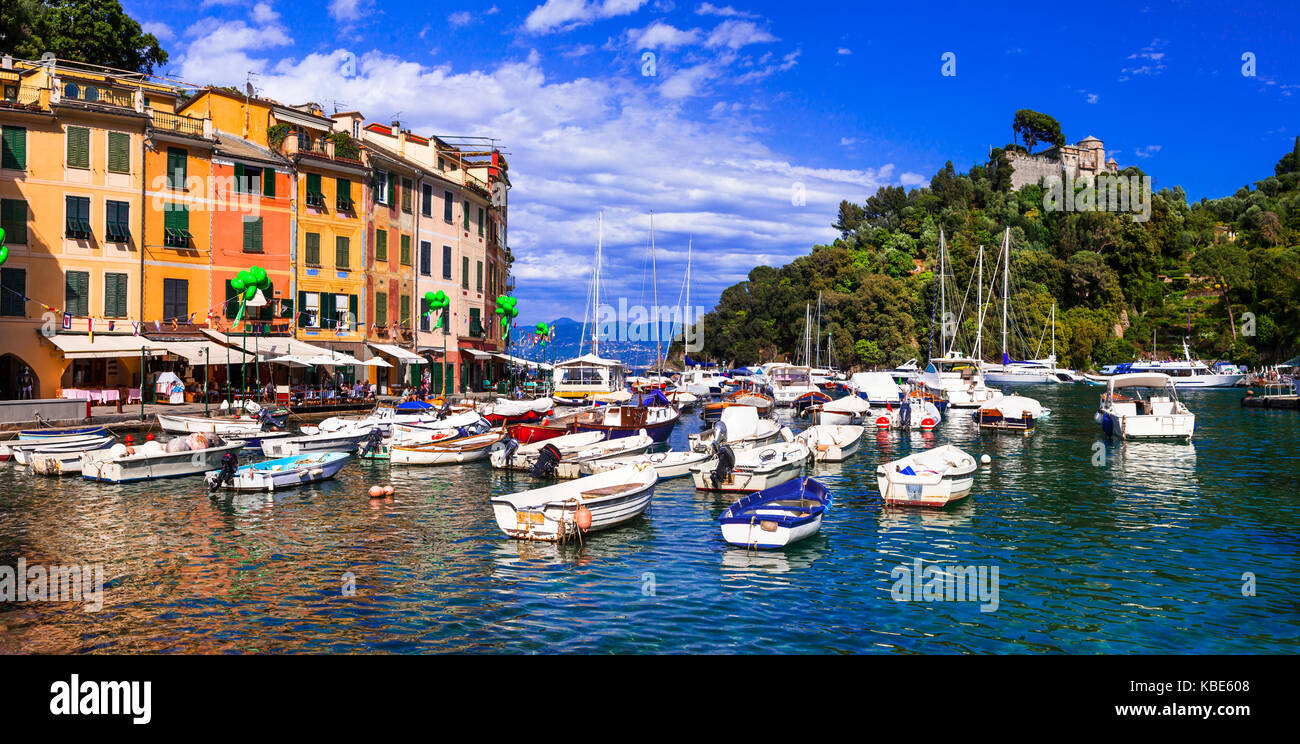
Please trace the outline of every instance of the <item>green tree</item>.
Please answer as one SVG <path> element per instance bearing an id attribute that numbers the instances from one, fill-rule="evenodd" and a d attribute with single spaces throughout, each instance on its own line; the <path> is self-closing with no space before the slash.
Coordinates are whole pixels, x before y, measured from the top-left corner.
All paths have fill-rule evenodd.
<path id="1" fill-rule="evenodd" d="M 1059 122 L 1049 115 L 1027 109 L 1022 109 L 1015 112 L 1013 119 L 1013 129 L 1016 134 L 1024 143 L 1027 150 L 1032 151 L 1035 145 L 1039 143 L 1046 143 L 1060 147 L 1066 143 Z"/>
<path id="2" fill-rule="evenodd" d="M 167 62 L 168 57 L 153 34 L 144 33 L 138 22 L 126 14 L 117 0 L 8 0 L 0 12 L 0 27 L 6 35 L 0 41 L 0 51 L 25 59 L 39 60 L 45 53 L 53 53 L 58 59 L 105 66 L 123 70 L 150 73 Z"/>
<path id="3" fill-rule="evenodd" d="M 1249 259 L 1245 249 L 1230 243 L 1220 243 L 1198 251 L 1192 258 L 1190 265 L 1191 271 L 1205 278 L 1220 295 L 1227 309 L 1234 343 L 1236 339 L 1235 321 L 1229 293 L 1235 288 L 1245 289 L 1251 278 Z"/>

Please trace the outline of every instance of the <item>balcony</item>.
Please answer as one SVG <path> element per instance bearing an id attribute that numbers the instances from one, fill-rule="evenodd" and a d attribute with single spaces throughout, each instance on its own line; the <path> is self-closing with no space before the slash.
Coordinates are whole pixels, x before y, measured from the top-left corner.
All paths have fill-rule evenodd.
<path id="1" fill-rule="evenodd" d="M 306 156 L 326 159 L 357 166 L 361 165 L 359 148 L 353 143 L 349 142 L 347 147 L 338 147 L 329 137 L 314 137 L 290 136 L 285 139 L 284 148 L 285 153 L 290 156 Z"/>
<path id="2" fill-rule="evenodd" d="M 108 87 L 73 81 L 60 84 L 60 101 L 64 103 L 76 102 L 100 106 L 135 110 L 135 97 L 132 92 L 115 90 Z"/>
<path id="3" fill-rule="evenodd" d="M 156 129 L 194 137 L 206 137 L 206 120 L 198 118 L 162 111 L 151 110 L 152 125 Z"/>
<path id="4" fill-rule="evenodd" d="M 32 111 L 42 111 L 48 109 L 48 97 L 44 95 L 46 89 L 29 85 L 22 84 L 16 75 L 0 75 L 0 107 L 8 109 L 26 109 Z"/>

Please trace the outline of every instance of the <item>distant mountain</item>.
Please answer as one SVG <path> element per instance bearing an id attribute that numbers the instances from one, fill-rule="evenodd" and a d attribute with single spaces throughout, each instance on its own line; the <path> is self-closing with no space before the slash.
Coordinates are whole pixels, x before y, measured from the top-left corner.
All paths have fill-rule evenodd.
<path id="1" fill-rule="evenodd" d="M 566 317 L 561 317 L 547 324 L 552 330 L 552 339 L 544 346 L 533 341 L 532 336 L 535 332 L 535 327 L 531 326 L 519 329 L 517 338 L 512 343 L 512 354 L 530 360 L 544 361 L 548 363 L 572 358 L 591 351 L 591 326 L 585 327 L 586 337 L 584 342 L 584 322 Z M 653 326 L 649 324 L 639 325 L 620 323 L 602 335 L 600 342 L 600 355 L 605 358 L 618 359 L 630 367 L 652 365 L 656 355 L 654 340 L 652 336 Z M 663 353 L 667 354 L 669 344 L 668 327 L 664 326 Z"/>

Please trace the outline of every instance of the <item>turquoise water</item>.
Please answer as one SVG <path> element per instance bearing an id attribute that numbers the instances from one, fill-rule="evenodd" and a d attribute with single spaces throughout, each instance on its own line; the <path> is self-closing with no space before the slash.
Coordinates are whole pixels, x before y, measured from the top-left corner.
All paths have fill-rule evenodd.
<path id="1" fill-rule="evenodd" d="M 1300 633 L 1297 556 L 1300 530 L 1300 414 L 1240 409 L 1238 390 L 1193 392 L 1183 396 L 1198 415 L 1198 437 L 1190 444 L 1115 443 L 1102 451 L 1100 428 L 1093 420 L 1098 388 L 1059 386 L 1024 389 L 1053 411 L 1031 436 L 981 433 L 965 415 L 950 417 L 931 435 L 868 434 L 863 449 L 848 463 L 812 468 L 836 496 L 820 534 L 781 552 L 754 553 L 724 545 L 715 520 L 729 502 L 693 491 L 688 478 L 660 482 L 647 515 L 619 529 L 590 535 L 581 547 L 523 543 L 505 538 L 494 524 L 488 497 L 531 487 L 527 475 L 494 472 L 485 464 L 388 470 L 387 464 L 353 463 L 333 483 L 278 494 L 209 499 L 197 478 L 117 486 L 33 476 L 9 463 L 0 464 L 0 565 L 103 563 L 107 583 L 102 610 L 90 614 L 74 603 L 0 603 L 0 651 L 74 653 L 416 652 L 1216 653 L 1295 653 Z M 883 508 L 872 474 L 877 463 L 944 442 L 993 459 L 978 472 L 971 498 L 942 511 Z M 981 612 L 979 602 L 895 601 L 891 572 L 920 558 L 925 565 L 998 567 L 997 611 Z M 372 504 L 364 494 L 369 485 L 389 482 L 397 488 L 394 501 Z M 700 426 L 698 415 L 687 414 L 671 439 L 677 447 Z M 1255 596 L 1242 596 L 1245 573 L 1255 575 Z M 343 592 L 345 573 L 355 576 L 355 593 Z"/>

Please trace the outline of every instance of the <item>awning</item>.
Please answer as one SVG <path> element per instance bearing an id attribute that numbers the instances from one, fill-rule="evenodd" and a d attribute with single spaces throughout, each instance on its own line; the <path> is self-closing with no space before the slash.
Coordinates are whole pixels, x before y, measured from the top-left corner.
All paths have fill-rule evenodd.
<path id="1" fill-rule="evenodd" d="M 203 329 L 203 332 L 220 344 L 224 344 L 236 349 L 242 346 L 251 354 L 256 353 L 263 361 L 290 355 L 306 358 L 333 355 L 340 358 L 354 359 L 354 357 L 323 347 L 284 337 L 251 337 L 245 340 L 242 336 L 233 336 L 209 329 Z M 353 360 L 351 364 L 361 364 L 361 362 Z"/>
<path id="2" fill-rule="evenodd" d="M 492 358 L 493 354 L 491 353 L 470 348 L 462 348 L 458 350 L 463 354 L 468 354 L 473 358 L 477 360 L 484 360 Z"/>
<path id="3" fill-rule="evenodd" d="M 115 335 L 97 334 L 92 341 L 89 335 L 74 335 L 58 334 L 48 339 L 62 351 L 65 359 L 86 359 L 132 357 L 140 357 L 144 348 L 144 355 L 153 357 L 161 356 L 167 352 L 167 343 L 152 341 L 141 336 L 129 335 Z"/>
<path id="4" fill-rule="evenodd" d="M 552 369 L 552 365 L 546 363 L 519 358 L 508 354 L 497 353 L 492 356 L 517 366 L 521 366 L 546 370 Z"/>
<path id="5" fill-rule="evenodd" d="M 312 364 L 326 366 L 364 366 L 364 363 L 352 356 L 341 352 L 335 352 L 310 357 L 305 360 Z"/>
<path id="6" fill-rule="evenodd" d="M 233 363 L 256 362 L 257 358 L 252 354 L 246 354 L 238 349 L 220 345 L 209 341 L 168 341 L 166 342 L 154 342 L 164 347 L 169 353 L 184 357 L 192 365 L 220 364 Z"/>
<path id="7" fill-rule="evenodd" d="M 369 343 L 368 346 L 374 350 L 395 358 L 402 362 L 413 365 L 426 364 L 427 360 L 423 357 L 408 350 L 394 345 L 374 343 Z"/>
<path id="8" fill-rule="evenodd" d="M 311 367 L 315 364 L 308 359 L 303 357 L 292 355 L 286 355 L 281 357 L 277 357 L 267 360 L 268 363 L 273 363 L 291 367 Z"/>

